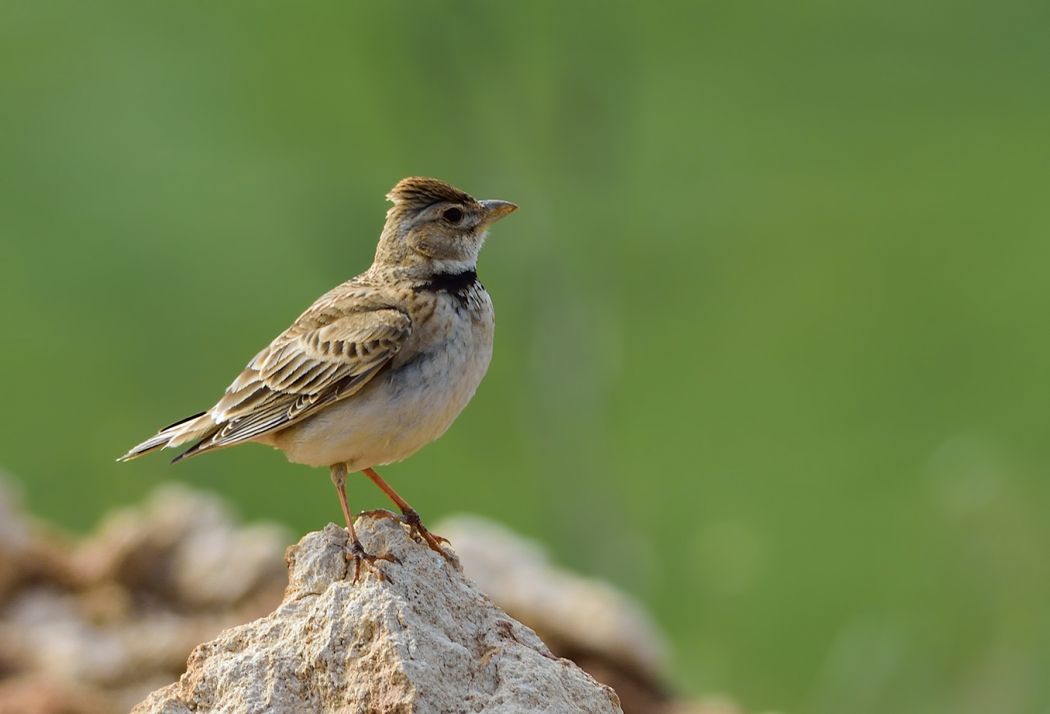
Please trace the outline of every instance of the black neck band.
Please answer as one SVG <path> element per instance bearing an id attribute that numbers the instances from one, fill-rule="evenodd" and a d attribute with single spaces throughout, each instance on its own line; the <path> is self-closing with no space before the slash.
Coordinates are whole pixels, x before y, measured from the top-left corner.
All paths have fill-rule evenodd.
<path id="1" fill-rule="evenodd" d="M 472 269 L 458 273 L 436 273 L 429 280 L 418 287 L 417 291 L 442 291 L 457 295 L 462 295 L 476 285 L 478 281 L 476 271 Z"/>

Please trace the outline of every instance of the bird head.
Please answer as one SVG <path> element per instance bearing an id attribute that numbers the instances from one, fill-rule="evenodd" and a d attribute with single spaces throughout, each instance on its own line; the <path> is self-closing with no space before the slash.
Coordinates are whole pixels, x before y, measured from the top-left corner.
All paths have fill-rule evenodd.
<path id="1" fill-rule="evenodd" d="M 474 269 L 489 228 L 495 222 L 517 209 L 515 204 L 500 200 L 477 200 L 468 194 L 440 180 L 420 177 L 401 179 L 386 196 L 394 204 L 389 210 L 374 262 L 378 265 L 420 268 L 433 272 L 456 273 Z"/>

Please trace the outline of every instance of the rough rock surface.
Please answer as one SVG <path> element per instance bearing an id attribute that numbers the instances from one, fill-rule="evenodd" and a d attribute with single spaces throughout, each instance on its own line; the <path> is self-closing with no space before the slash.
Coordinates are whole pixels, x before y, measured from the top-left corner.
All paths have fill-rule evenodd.
<path id="1" fill-rule="evenodd" d="M 526 538 L 491 520 L 471 515 L 460 515 L 437 524 L 436 531 L 451 540 L 468 576 L 477 583 L 478 587 L 511 615 L 533 628 L 556 654 L 571 659 L 601 682 L 613 687 L 620 697 L 624 711 L 633 714 L 669 711 L 674 701 L 665 684 L 667 665 L 667 646 L 660 631 L 642 606 L 626 594 L 606 582 L 569 571 L 554 564 L 541 544 Z"/>
<path id="2" fill-rule="evenodd" d="M 502 607 L 537 630 L 555 637 L 576 649 L 600 653 L 628 667 L 655 678 L 662 676 L 667 664 L 667 645 L 653 620 L 639 603 L 604 581 L 586 577 L 556 566 L 540 543 L 526 539 L 498 523 L 475 516 L 464 515 L 447 519 L 438 525 L 437 531 L 451 540 L 464 566 L 465 573 L 487 594 Z"/>
<path id="3" fill-rule="evenodd" d="M 663 634 L 640 603 L 605 581 L 580 575 L 555 564 L 541 543 L 523 537 L 500 524 L 476 515 L 459 515 L 438 523 L 434 530 L 451 540 L 467 576 L 500 607 L 535 630 L 556 655 L 569 658 L 600 682 L 614 688 L 626 714 L 742 714 L 740 709 L 727 698 L 710 697 L 689 701 L 676 696 L 668 684 L 667 647 Z"/>
<path id="4" fill-rule="evenodd" d="M 479 712 L 619 712 L 619 701 L 613 690 L 598 683 L 569 660 L 556 658 L 536 634 L 498 608 L 455 566 L 410 537 L 406 529 L 392 520 L 361 518 L 356 526 L 368 552 L 395 555 L 402 563 L 379 563 L 387 578 L 384 582 L 370 574 L 353 583 L 353 565 L 346 562 L 347 538 L 345 531 L 333 525 L 308 535 L 288 551 L 289 582 L 283 603 L 267 617 L 223 632 L 217 639 L 197 647 L 190 657 L 187 671 L 179 681 L 150 695 L 133 711 L 178 714 L 198 711 Z"/>
<path id="5" fill-rule="evenodd" d="M 111 513 L 94 534 L 79 542 L 37 521 L 21 511 L 15 492 L 0 477 L 0 714 L 110 714 L 127 710 L 149 692 L 174 680 L 184 668 L 186 657 L 194 646 L 227 628 L 271 612 L 280 601 L 287 575 L 280 556 L 289 540 L 284 529 L 271 525 L 240 526 L 219 498 L 172 484 L 158 490 L 143 504 Z"/>

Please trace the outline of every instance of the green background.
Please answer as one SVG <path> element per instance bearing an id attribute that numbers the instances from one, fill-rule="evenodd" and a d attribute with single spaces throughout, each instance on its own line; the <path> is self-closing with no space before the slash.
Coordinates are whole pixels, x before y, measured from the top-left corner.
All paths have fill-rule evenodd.
<path id="1" fill-rule="evenodd" d="M 381 197 L 404 174 L 438 175 L 481 197 L 513 199 L 522 209 L 494 229 L 479 270 L 498 307 L 494 363 L 475 400 L 444 439 L 384 473 L 431 522 L 458 510 L 486 514 L 544 541 L 567 565 L 611 579 L 644 600 L 673 639 L 676 684 L 688 692 L 727 692 L 748 707 L 821 714 L 1043 712 L 1050 708 L 1048 349 L 1050 230 L 1050 5 L 1045 2 L 718 2 L 671 4 L 508 2 L 6 2 L 0 3 L 0 318 L 4 383 L 0 462 L 22 483 L 31 509 L 72 529 L 88 529 L 107 508 L 137 500 L 169 478 L 221 491 L 250 519 L 281 519 L 299 533 L 339 517 L 328 478 L 254 445 L 169 467 L 162 457 L 118 465 L 112 459 L 162 425 L 208 406 L 249 358 L 319 294 L 368 266 L 386 207 Z M 351 482 L 355 508 L 383 506 L 382 494 L 362 479 Z"/>

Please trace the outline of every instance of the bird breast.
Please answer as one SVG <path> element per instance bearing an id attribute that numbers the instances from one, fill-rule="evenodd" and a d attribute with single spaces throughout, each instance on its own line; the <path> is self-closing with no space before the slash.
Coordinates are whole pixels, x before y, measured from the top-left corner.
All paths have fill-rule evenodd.
<path id="1" fill-rule="evenodd" d="M 413 332 L 393 362 L 360 391 L 313 416 L 272 436 L 267 442 L 284 451 L 291 461 L 316 466 L 346 463 L 351 471 L 402 460 L 443 434 L 472 398 L 491 361 L 494 329 L 494 314 L 488 293 L 478 284 L 470 290 L 453 293 L 442 290 L 415 294 L 407 307 L 413 319 Z"/>

